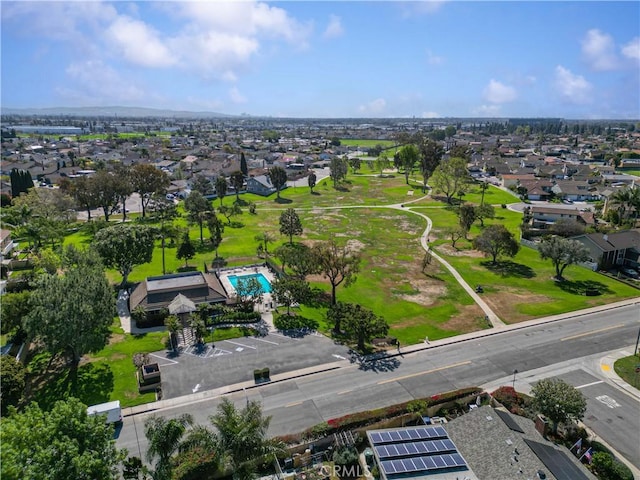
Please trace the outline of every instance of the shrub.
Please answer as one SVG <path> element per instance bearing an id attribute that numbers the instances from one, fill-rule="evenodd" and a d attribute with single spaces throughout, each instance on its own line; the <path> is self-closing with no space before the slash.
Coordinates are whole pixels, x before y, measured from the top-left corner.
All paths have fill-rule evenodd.
<path id="1" fill-rule="evenodd" d="M 145 309 L 142 305 L 138 305 L 131 313 L 131 318 L 135 321 L 137 326 L 140 326 L 140 324 L 145 324 L 147 320 L 147 313 Z"/>
<path id="2" fill-rule="evenodd" d="M 299 316 L 282 315 L 278 315 L 274 320 L 274 326 L 279 330 L 288 330 L 307 329 L 316 330 L 320 324 L 315 320 Z"/>
<path id="3" fill-rule="evenodd" d="M 597 452 L 593 454 L 591 466 L 592 469 L 601 480 L 633 480 L 633 474 L 627 466 L 614 458 L 611 454 L 604 452 Z"/>

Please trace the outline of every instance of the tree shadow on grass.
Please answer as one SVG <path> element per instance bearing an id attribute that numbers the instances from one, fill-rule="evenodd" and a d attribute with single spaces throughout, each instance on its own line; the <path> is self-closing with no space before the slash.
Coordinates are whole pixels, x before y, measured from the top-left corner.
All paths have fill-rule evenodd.
<path id="1" fill-rule="evenodd" d="M 322 194 L 318 192 L 314 191 L 310 194 L 316 196 L 321 196 Z"/>
<path id="2" fill-rule="evenodd" d="M 49 373 L 46 378 L 38 379 L 40 384 L 32 399 L 39 403 L 41 407 L 46 409 L 52 407 L 56 401 L 73 397 L 77 398 L 87 405 L 92 405 L 107 402 L 114 387 L 114 376 L 109 365 L 105 363 L 89 363 L 74 369 L 68 366 L 60 366 L 54 371 Z"/>
<path id="3" fill-rule="evenodd" d="M 504 277 L 532 278 L 536 276 L 536 275 L 533 269 L 526 265 L 507 260 L 505 261 L 497 261 L 495 264 L 490 261 L 481 262 L 481 265 L 494 273 Z"/>
<path id="4" fill-rule="evenodd" d="M 294 201 L 290 200 L 292 199 L 284 198 L 281 197 L 279 198 L 274 199 L 274 202 L 280 204 L 290 204 Z"/>
<path id="5" fill-rule="evenodd" d="M 565 292 L 576 295 L 596 296 L 613 293 L 611 289 L 605 285 L 597 281 L 587 280 L 589 281 L 570 281 L 566 280 L 561 282 L 554 282 L 555 285 Z"/>

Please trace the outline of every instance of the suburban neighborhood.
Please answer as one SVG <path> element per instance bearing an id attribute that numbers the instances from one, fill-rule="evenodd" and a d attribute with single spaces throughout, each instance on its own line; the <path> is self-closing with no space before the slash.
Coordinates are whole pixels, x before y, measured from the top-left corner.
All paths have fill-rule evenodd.
<path id="1" fill-rule="evenodd" d="M 308 120 L 131 118 L 109 119 L 7 116 L 2 123 L 2 336 L 3 476 L 25 479 L 7 441 L 29 425 L 31 415 L 77 415 L 92 423 L 93 435 L 109 436 L 107 473 L 93 473 L 95 478 L 219 478 L 238 474 L 276 478 L 567 478 L 632 478 L 640 465 L 638 451 L 599 428 L 592 403 L 576 388 L 603 383 L 591 370 L 563 370 L 550 364 L 544 375 L 522 358 L 520 368 L 491 368 L 487 375 L 435 386 L 424 382 L 413 393 L 383 394 L 367 410 L 347 401 L 347 385 L 331 397 L 346 393 L 344 405 L 332 415 L 285 395 L 279 408 L 307 408 L 297 421 L 262 414 L 268 399 L 297 378 L 332 378 L 356 366 L 358 375 L 386 375 L 375 386 L 410 378 L 450 369 L 456 371 L 479 360 L 455 360 L 426 372 L 414 371 L 422 355 L 456 348 L 461 356 L 467 342 L 546 329 L 549 319 L 570 319 L 579 311 L 603 334 L 635 336 L 640 282 L 640 135 L 634 122 L 576 122 L 553 119 L 418 121 L 390 120 Z M 630 413 L 626 426 L 637 433 L 637 375 L 612 363 L 608 370 L 636 403 L 611 400 Z M 215 402 L 217 409 L 190 414 L 193 402 Z M 605 315 L 614 304 L 625 320 L 612 324 Z M 241 428 L 251 428 L 251 443 L 241 443 Z M 619 361 L 637 364 L 637 348 Z M 590 333 L 563 334 L 569 343 Z M 527 367 L 535 381 L 519 383 Z M 198 424 L 206 412 L 214 428 Z M 563 404 L 554 410 L 547 407 L 550 397 Z M 162 445 L 166 435 L 176 435 L 171 447 Z M 167 416 L 155 413 L 182 408 L 184 412 Z M 572 355 L 549 343 L 556 355 Z"/>

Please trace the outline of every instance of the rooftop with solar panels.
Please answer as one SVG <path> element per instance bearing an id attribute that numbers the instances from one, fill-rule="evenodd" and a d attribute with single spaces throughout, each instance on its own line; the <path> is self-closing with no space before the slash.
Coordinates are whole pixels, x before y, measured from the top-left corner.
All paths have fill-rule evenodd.
<path id="1" fill-rule="evenodd" d="M 443 480 L 478 480 L 470 469 L 454 443 L 449 437 L 444 427 L 440 426 L 419 426 L 380 430 L 373 430 L 366 432 L 379 466 L 383 479 L 410 478 L 435 478 Z"/>

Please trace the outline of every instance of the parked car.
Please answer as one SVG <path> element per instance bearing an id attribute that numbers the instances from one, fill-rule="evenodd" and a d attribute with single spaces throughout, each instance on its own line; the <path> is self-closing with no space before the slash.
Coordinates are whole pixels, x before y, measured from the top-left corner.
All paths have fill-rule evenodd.
<path id="1" fill-rule="evenodd" d="M 620 271 L 622 274 L 630 278 L 636 279 L 640 279 L 640 274 L 635 270 L 631 268 L 621 268 Z"/>

